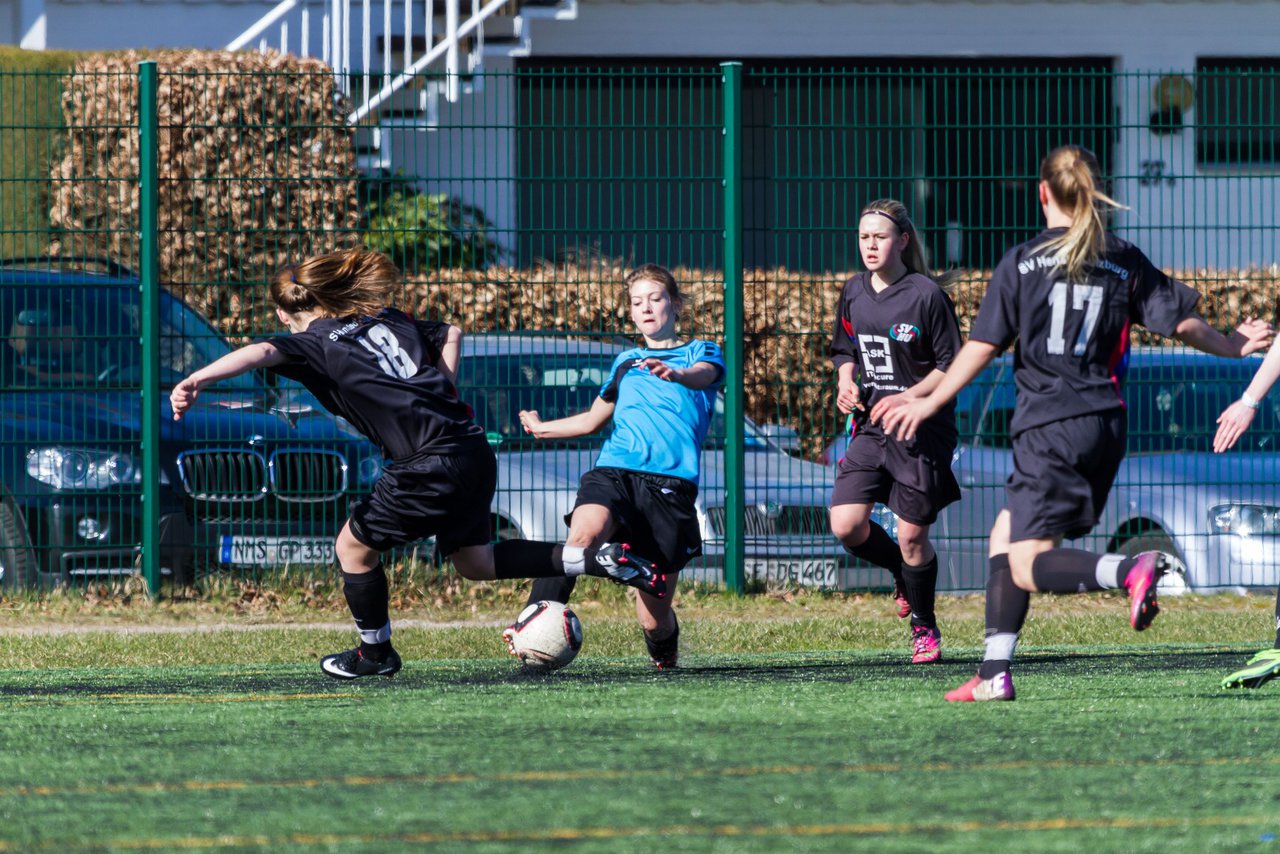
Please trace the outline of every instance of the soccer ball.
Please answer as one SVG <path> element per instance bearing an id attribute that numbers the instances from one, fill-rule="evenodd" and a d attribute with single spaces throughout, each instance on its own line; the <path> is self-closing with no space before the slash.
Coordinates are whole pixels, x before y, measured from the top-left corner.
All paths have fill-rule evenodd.
<path id="1" fill-rule="evenodd" d="M 567 666 L 576 656 L 582 645 L 583 633 L 581 624 L 575 613 L 564 604 L 552 601 L 538 601 L 527 606 L 503 634 L 511 652 L 526 668 L 539 671 L 553 671 Z"/>

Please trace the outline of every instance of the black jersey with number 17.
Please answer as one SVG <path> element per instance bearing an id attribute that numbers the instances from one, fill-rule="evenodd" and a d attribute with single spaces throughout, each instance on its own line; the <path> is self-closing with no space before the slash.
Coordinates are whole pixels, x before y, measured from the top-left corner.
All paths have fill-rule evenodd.
<path id="1" fill-rule="evenodd" d="M 482 429 L 474 422 L 469 405 L 460 400 L 453 384 L 437 367 L 449 325 L 434 321 L 417 321 L 399 310 L 386 308 L 373 317 L 315 319 L 304 332 L 267 340 L 290 360 L 272 370 L 305 385 L 329 411 L 346 419 L 392 460 L 401 461 L 425 454 L 451 454 L 488 446 Z"/>
<path id="2" fill-rule="evenodd" d="M 1135 245 L 1109 234 L 1101 257 L 1083 270 L 1079 281 L 1071 281 L 1056 255 L 1040 250 L 1046 242 L 1065 233 L 1065 228 L 1050 229 L 1009 251 L 998 264 L 969 337 L 1005 349 L 1017 339 L 1014 364 L 1017 399 L 1011 430 L 1013 434 L 1061 419 L 1124 407 L 1118 389 L 1128 362 L 1130 323 L 1135 323 L 1170 338 L 1181 321 L 1194 314 L 1199 296 L 1193 289 L 1163 274 Z"/>

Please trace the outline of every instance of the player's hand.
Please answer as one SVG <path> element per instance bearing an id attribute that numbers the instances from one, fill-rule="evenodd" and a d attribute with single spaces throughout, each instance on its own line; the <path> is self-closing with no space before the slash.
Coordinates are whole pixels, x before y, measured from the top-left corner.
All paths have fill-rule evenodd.
<path id="1" fill-rule="evenodd" d="M 1218 426 L 1213 443 L 1213 451 L 1220 453 L 1233 447 L 1240 437 L 1249 427 L 1257 411 L 1237 400 L 1221 413 L 1217 420 Z"/>
<path id="2" fill-rule="evenodd" d="M 670 365 L 664 360 L 654 357 L 650 357 L 641 360 L 640 366 L 649 372 L 655 377 L 661 380 L 672 382 L 678 382 L 682 373 L 680 369 L 675 368 Z"/>
<path id="3" fill-rule="evenodd" d="M 905 393 L 900 393 L 882 398 L 874 405 L 870 413 L 870 422 L 877 425 L 883 417 L 889 412 L 902 406 L 914 399 Z"/>
<path id="4" fill-rule="evenodd" d="M 173 389 L 170 396 L 171 407 L 174 421 L 179 421 L 185 412 L 193 406 L 200 390 L 200 384 L 190 376 L 177 383 Z"/>
<path id="5" fill-rule="evenodd" d="M 1260 351 L 1269 347 L 1274 337 L 1275 330 L 1269 322 L 1253 317 L 1247 317 L 1245 321 L 1239 325 L 1230 337 L 1233 346 L 1242 357 Z"/>
<path id="6" fill-rule="evenodd" d="M 860 396 L 860 391 L 856 383 L 841 383 L 838 388 L 836 404 L 841 414 L 848 414 L 857 409 L 864 409 Z"/>
<path id="7" fill-rule="evenodd" d="M 519 413 L 519 420 L 525 432 L 532 435 L 536 438 L 541 438 L 539 432 L 543 423 L 537 410 L 521 410 Z"/>
<path id="8" fill-rule="evenodd" d="M 907 401 L 883 414 L 881 425 L 886 434 L 895 435 L 899 440 L 909 441 L 915 438 L 919 425 L 935 415 L 939 407 L 928 397 Z"/>

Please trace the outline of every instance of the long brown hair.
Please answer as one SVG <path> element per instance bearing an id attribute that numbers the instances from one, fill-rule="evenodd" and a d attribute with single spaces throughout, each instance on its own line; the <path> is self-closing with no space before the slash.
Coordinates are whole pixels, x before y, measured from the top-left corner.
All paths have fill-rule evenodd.
<path id="1" fill-rule="evenodd" d="M 1058 256 L 1070 279 L 1077 279 L 1085 267 L 1095 262 L 1104 252 L 1107 208 L 1124 208 L 1121 204 L 1100 191 L 1100 169 L 1096 156 L 1086 148 L 1074 145 L 1065 145 L 1054 149 L 1045 157 L 1040 166 L 1040 180 L 1046 182 L 1053 199 L 1063 211 L 1071 215 L 1071 225 L 1065 233 L 1048 241 L 1040 247 L 1038 251 Z"/>
<path id="2" fill-rule="evenodd" d="M 945 290 L 949 290 L 960 277 L 960 272 L 955 270 L 935 274 L 929 267 L 927 250 L 904 204 L 894 199 L 885 198 L 872 201 L 865 205 L 860 214 L 859 219 L 869 214 L 877 214 L 886 217 L 892 222 L 899 233 L 908 235 L 909 239 L 902 255 L 902 261 L 909 271 L 923 275 L 930 278 Z"/>
<path id="3" fill-rule="evenodd" d="M 361 248 L 353 248 L 308 258 L 300 263 L 282 268 L 272 276 L 269 285 L 270 298 L 283 310 L 292 313 L 314 309 L 325 315 L 333 317 L 372 316 L 388 305 L 401 281 L 400 271 L 385 255 Z"/>

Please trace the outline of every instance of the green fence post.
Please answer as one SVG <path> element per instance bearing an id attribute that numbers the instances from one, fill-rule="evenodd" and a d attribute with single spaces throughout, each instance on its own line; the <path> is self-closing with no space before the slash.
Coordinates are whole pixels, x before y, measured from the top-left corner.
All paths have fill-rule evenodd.
<path id="1" fill-rule="evenodd" d="M 742 65 L 739 61 L 722 63 L 723 102 L 724 168 L 723 190 L 724 228 L 723 280 L 725 313 L 724 328 L 724 349 L 727 371 L 725 386 L 726 434 L 725 459 L 725 554 L 724 581 L 727 589 L 740 594 L 745 591 L 744 564 L 744 517 L 745 503 L 743 347 L 743 227 L 742 204 Z"/>
<path id="2" fill-rule="evenodd" d="M 157 232 L 158 170 L 158 119 L 157 100 L 158 84 L 157 67 L 154 61 L 141 62 L 138 70 L 139 98 L 140 286 L 140 331 L 142 356 L 141 420 L 142 434 L 142 497 L 141 567 L 148 589 L 153 595 L 158 592 L 160 581 L 159 541 L 160 537 L 160 514 L 158 490 L 161 472 L 159 454 L 161 407 L 159 373 L 160 362 L 159 285 Z"/>

